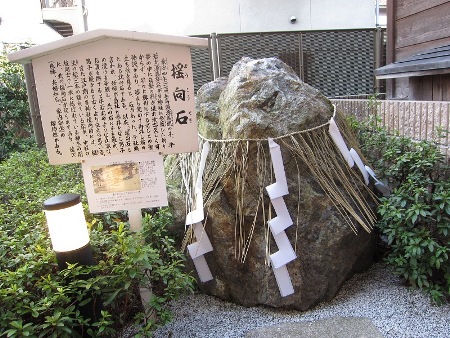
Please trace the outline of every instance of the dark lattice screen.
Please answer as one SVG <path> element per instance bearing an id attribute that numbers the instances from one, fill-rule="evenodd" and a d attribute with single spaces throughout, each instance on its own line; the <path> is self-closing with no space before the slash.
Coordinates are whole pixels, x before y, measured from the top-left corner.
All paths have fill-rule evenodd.
<path id="1" fill-rule="evenodd" d="M 387 34 L 384 32 L 382 36 L 382 52 L 381 50 L 382 55 L 381 60 L 381 65 L 379 66 L 385 66 L 386 64 L 386 59 L 387 55 L 386 54 L 387 50 L 386 45 L 387 47 Z M 384 80 L 380 80 L 380 87 L 379 92 L 382 93 L 386 93 L 386 79 L 382 79 Z"/>
<path id="2" fill-rule="evenodd" d="M 223 76 L 228 75 L 231 70 L 232 66 L 244 56 L 255 58 L 277 57 L 289 65 L 295 70 L 297 74 L 300 74 L 300 61 L 299 57 L 300 43 L 298 31 L 290 33 L 268 33 L 246 34 L 218 35 L 218 41 L 220 52 L 221 74 Z"/>
<path id="3" fill-rule="evenodd" d="M 304 72 L 304 81 L 314 87 L 319 89 L 327 96 L 349 95 L 363 93 L 372 93 L 374 82 L 373 74 L 374 60 L 374 33 L 372 29 L 365 31 L 335 31 L 313 32 L 302 33 Z"/>
<path id="4" fill-rule="evenodd" d="M 373 30 L 338 30 L 336 31 L 320 31 L 231 34 L 217 35 L 220 60 L 221 76 L 227 76 L 235 63 L 245 56 L 255 58 L 278 57 L 292 67 L 299 76 L 303 77 L 304 81 L 320 90 L 326 95 L 330 97 L 374 92 L 374 80 L 373 73 L 375 57 L 374 48 L 375 35 Z M 205 83 L 212 80 L 211 65 L 208 50 L 192 49 L 195 86 L 196 90 Z"/>
<path id="5" fill-rule="evenodd" d="M 212 71 L 212 67 L 210 63 L 210 55 L 208 49 L 191 48 L 191 52 L 192 64 L 194 80 L 194 89 L 196 93 L 200 87 L 205 84 L 213 80 Z"/>

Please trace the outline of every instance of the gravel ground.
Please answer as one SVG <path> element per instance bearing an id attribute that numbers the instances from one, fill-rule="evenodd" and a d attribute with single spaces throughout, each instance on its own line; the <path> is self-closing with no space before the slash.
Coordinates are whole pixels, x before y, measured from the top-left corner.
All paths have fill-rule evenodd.
<path id="1" fill-rule="evenodd" d="M 247 332 L 258 328 L 292 322 L 311 321 L 335 316 L 354 317 L 368 317 L 386 338 L 450 338 L 450 305 L 437 307 L 431 303 L 428 297 L 415 290 L 411 290 L 402 285 L 399 279 L 392 274 L 386 265 L 378 263 L 366 272 L 355 276 L 345 283 L 338 295 L 330 302 L 320 304 L 307 312 L 278 310 L 264 307 L 247 308 L 223 301 L 210 296 L 199 294 L 187 296 L 170 304 L 174 317 L 172 322 L 157 330 L 154 335 L 155 338 L 208 338 L 219 337 L 223 338 L 244 337 Z"/>

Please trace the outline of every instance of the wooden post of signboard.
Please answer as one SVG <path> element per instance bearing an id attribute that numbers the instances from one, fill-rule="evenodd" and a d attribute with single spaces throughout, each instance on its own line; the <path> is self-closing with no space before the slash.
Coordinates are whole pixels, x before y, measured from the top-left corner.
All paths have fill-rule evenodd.
<path id="1" fill-rule="evenodd" d="M 24 64 L 23 66 L 29 104 L 31 121 L 32 121 L 33 130 L 36 142 L 39 147 L 44 146 L 45 142 L 40 115 L 40 113 L 35 85 L 33 70 L 31 64 Z"/>

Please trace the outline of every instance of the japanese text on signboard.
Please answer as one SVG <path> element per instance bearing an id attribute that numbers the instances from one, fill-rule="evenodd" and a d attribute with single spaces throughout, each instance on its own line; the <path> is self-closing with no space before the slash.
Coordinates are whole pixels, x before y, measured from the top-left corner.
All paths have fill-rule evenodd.
<path id="1" fill-rule="evenodd" d="M 63 158 L 62 162 L 75 162 L 79 158 L 152 151 L 171 153 L 196 150 L 196 126 L 190 54 L 186 62 L 186 57 L 164 53 L 155 48 L 155 51 L 134 53 L 113 53 L 109 55 L 95 56 L 74 57 L 69 54 L 65 57 L 49 58 L 46 63 L 46 80 L 51 83 L 51 89 L 45 91 L 47 96 L 51 95 L 43 123 L 46 134 L 47 148 L 52 150 L 54 159 Z M 186 143 L 194 143 L 186 150 Z"/>

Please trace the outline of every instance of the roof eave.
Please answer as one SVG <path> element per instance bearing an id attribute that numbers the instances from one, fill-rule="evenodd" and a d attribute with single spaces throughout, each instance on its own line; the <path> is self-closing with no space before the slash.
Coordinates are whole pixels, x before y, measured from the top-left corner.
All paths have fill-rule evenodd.
<path id="1" fill-rule="evenodd" d="M 392 72 L 376 73 L 378 69 L 374 72 L 377 79 L 388 79 L 395 78 L 414 77 L 425 76 L 436 75 L 449 74 L 450 72 L 450 68 L 443 68 L 441 69 L 436 69 L 420 70 L 414 71 L 396 72 Z"/>

